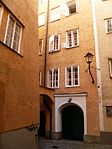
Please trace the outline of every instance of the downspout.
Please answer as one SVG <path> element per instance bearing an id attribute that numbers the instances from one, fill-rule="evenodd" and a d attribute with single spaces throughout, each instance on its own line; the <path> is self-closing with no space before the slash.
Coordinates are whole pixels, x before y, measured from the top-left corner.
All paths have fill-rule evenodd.
<path id="1" fill-rule="evenodd" d="M 98 92 L 99 100 L 99 115 L 100 127 L 100 131 L 104 131 L 104 123 L 103 114 L 103 110 L 102 95 L 102 85 L 101 76 L 100 61 L 99 51 L 98 38 L 97 23 L 96 19 L 96 15 L 95 11 L 96 13 L 95 6 L 95 0 L 91 0 L 92 8 L 93 22 L 94 33 L 95 45 L 96 60 L 97 79 Z"/>
<path id="2" fill-rule="evenodd" d="M 46 69 L 47 65 L 47 56 L 48 42 L 48 33 L 49 19 L 49 0 L 48 0 L 47 9 L 46 22 L 46 29 L 45 42 L 45 47 L 44 60 L 44 87 L 46 87 L 46 71 L 47 67 Z"/>

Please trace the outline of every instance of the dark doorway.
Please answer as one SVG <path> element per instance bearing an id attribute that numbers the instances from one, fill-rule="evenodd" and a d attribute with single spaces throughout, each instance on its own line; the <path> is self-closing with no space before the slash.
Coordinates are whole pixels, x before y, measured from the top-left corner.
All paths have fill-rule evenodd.
<path id="1" fill-rule="evenodd" d="M 42 111 L 40 113 L 40 122 L 39 133 L 39 137 L 45 137 L 46 133 L 45 135 L 46 129 L 46 113 Z"/>
<path id="2" fill-rule="evenodd" d="M 70 105 L 70 106 L 64 108 L 62 112 L 62 132 L 63 138 L 68 139 L 83 141 L 84 127 L 84 120 L 83 113 L 82 109 L 78 106 L 74 105 Z"/>

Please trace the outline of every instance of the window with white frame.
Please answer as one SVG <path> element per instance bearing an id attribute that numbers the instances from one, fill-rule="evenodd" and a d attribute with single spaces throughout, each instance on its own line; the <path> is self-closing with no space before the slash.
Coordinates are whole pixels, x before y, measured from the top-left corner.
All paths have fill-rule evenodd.
<path id="1" fill-rule="evenodd" d="M 46 0 L 39 0 L 39 4 L 43 4 L 45 1 Z"/>
<path id="2" fill-rule="evenodd" d="M 49 39 L 49 51 L 52 52 L 58 51 L 60 48 L 60 34 L 56 34 L 58 35 L 52 35 Z"/>
<path id="3" fill-rule="evenodd" d="M 112 33 L 112 18 L 108 19 L 105 20 L 106 24 L 106 33 Z"/>
<path id="4" fill-rule="evenodd" d="M 1 22 L 3 13 L 4 8 L 2 4 L 0 2 L 0 24 L 1 26 Z"/>
<path id="5" fill-rule="evenodd" d="M 78 33 L 78 29 L 74 29 L 76 30 L 71 30 L 66 32 L 66 48 L 70 48 L 79 46 L 79 41 L 78 37 L 79 39 Z"/>
<path id="6" fill-rule="evenodd" d="M 112 77 L 112 59 L 109 59 L 109 69 L 110 77 Z"/>
<path id="7" fill-rule="evenodd" d="M 66 3 L 62 3 L 61 6 L 61 14 L 62 14 L 66 16 L 72 15 L 72 14 L 76 13 L 79 5 L 79 0 L 72 0 Z"/>
<path id="8" fill-rule="evenodd" d="M 59 69 L 55 68 L 56 69 L 52 69 L 48 70 L 48 87 L 53 88 L 58 88 L 59 86 Z"/>
<path id="9" fill-rule="evenodd" d="M 39 39 L 39 54 L 42 54 L 43 48 L 43 39 Z"/>
<path id="10" fill-rule="evenodd" d="M 38 25 L 39 27 L 43 25 L 44 25 L 45 21 L 45 13 L 41 13 L 43 14 L 39 14 L 38 17 Z"/>
<path id="11" fill-rule="evenodd" d="M 10 15 L 9 15 L 7 23 L 6 31 L 5 36 L 5 41 L 4 39 L 5 44 L 14 50 L 14 51 L 19 52 L 21 51 L 19 51 L 20 49 L 21 35 L 22 31 L 22 27 L 19 22 Z"/>
<path id="12" fill-rule="evenodd" d="M 65 85 L 66 87 L 70 87 L 79 86 L 79 66 L 70 66 L 66 68 L 65 71 Z"/>
<path id="13" fill-rule="evenodd" d="M 50 21 L 53 22 L 51 21 L 55 21 L 59 19 L 60 19 L 60 7 L 59 7 L 52 9 L 50 13 Z"/>

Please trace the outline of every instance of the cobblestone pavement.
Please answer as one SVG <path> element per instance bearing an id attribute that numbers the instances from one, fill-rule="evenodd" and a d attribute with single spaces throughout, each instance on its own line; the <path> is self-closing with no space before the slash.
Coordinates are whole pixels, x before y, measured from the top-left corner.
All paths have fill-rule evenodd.
<path id="1" fill-rule="evenodd" d="M 39 139 L 38 145 L 38 149 L 112 149 L 112 145 L 95 144 L 90 144 L 76 141 L 62 140 L 47 140 L 41 139 L 40 141 Z"/>

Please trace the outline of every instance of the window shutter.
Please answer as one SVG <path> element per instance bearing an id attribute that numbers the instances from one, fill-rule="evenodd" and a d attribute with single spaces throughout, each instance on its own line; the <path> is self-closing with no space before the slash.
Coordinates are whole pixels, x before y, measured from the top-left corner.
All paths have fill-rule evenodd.
<path id="1" fill-rule="evenodd" d="M 76 0 L 76 13 L 79 9 L 79 0 Z"/>
<path id="2" fill-rule="evenodd" d="M 61 6 L 61 14 L 65 16 L 68 16 L 69 14 L 69 9 L 66 3 L 62 3 Z"/>
<path id="3" fill-rule="evenodd" d="M 49 39 L 49 51 L 53 51 L 54 47 L 54 35 L 52 35 Z"/>
<path id="4" fill-rule="evenodd" d="M 60 50 L 60 34 L 58 34 L 58 50 Z"/>

